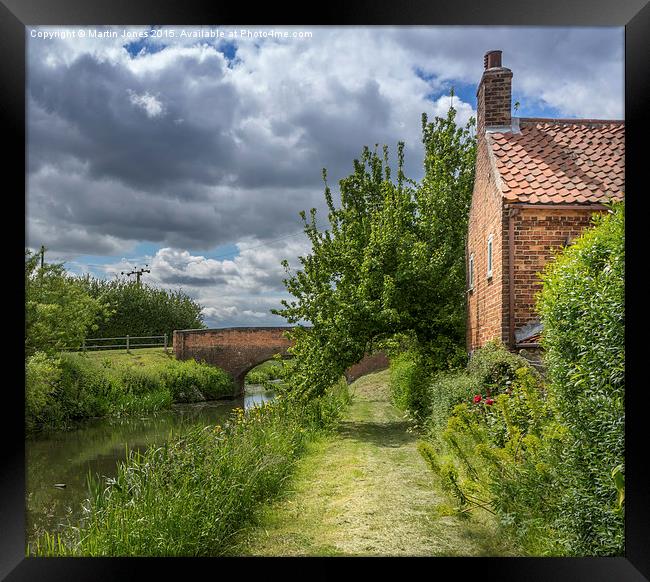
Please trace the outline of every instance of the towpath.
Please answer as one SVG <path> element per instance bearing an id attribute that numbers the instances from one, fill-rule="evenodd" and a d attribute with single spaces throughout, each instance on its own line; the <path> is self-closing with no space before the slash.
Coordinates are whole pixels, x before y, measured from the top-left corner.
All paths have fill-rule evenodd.
<path id="1" fill-rule="evenodd" d="M 454 512 L 451 500 L 437 488 L 431 472 L 416 449 L 417 435 L 411 432 L 402 412 L 391 405 L 388 384 L 388 370 L 361 377 L 352 385 L 353 401 L 335 434 L 321 439 L 310 446 L 308 453 L 299 461 L 297 470 L 282 498 L 264 509 L 259 525 L 245 535 L 237 555 L 276 556 L 469 556 L 511 555 L 512 551 L 503 546 L 490 523 L 480 516 L 460 517 Z"/>

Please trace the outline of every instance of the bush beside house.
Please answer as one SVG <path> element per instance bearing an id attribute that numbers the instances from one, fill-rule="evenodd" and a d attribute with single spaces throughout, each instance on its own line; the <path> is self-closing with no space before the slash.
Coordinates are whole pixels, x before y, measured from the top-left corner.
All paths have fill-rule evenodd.
<path id="1" fill-rule="evenodd" d="M 421 453 L 451 495 L 456 497 L 461 513 L 477 507 L 494 514 L 505 534 L 515 539 L 528 555 L 607 556 L 624 554 L 624 205 L 619 202 L 610 214 L 594 218 L 594 226 L 567 248 L 545 269 L 538 305 L 544 328 L 546 378 L 542 377 L 527 361 L 493 342 L 476 351 L 466 368 L 434 375 L 426 384 L 426 437 L 418 444 Z M 404 378 L 412 378 L 417 362 L 406 353 L 396 359 L 393 389 L 396 396 L 404 392 Z M 396 398 L 404 406 L 408 402 Z"/>

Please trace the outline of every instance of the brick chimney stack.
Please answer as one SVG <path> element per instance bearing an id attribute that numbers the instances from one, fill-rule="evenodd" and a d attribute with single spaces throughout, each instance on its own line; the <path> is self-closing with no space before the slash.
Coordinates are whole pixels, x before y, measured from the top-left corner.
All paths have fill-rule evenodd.
<path id="1" fill-rule="evenodd" d="M 477 135 L 482 135 L 486 128 L 498 126 L 511 126 L 511 89 L 512 71 L 502 66 L 501 61 L 502 50 L 494 50 L 486 53 L 484 57 L 484 71 L 477 92 Z"/>

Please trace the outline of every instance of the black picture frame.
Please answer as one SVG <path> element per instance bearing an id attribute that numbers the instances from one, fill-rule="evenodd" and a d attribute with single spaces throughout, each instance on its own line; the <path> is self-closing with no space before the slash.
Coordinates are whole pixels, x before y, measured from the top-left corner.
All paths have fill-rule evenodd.
<path id="1" fill-rule="evenodd" d="M 153 576 L 167 578 L 191 575 L 199 567 L 212 575 L 223 575 L 223 568 L 234 568 L 233 576 L 277 575 L 285 578 L 326 579 L 335 573 L 344 577 L 353 565 L 381 573 L 419 571 L 435 577 L 451 566 L 453 574 L 470 578 L 502 580 L 641 581 L 650 579 L 650 482 L 645 450 L 650 436 L 642 369 L 644 344 L 639 316 L 644 310 L 639 298 L 643 290 L 642 269 L 634 269 L 636 254 L 643 252 L 643 202 L 648 186 L 643 180 L 644 141 L 649 134 L 646 118 L 650 94 L 648 56 L 650 52 L 650 7 L 645 0 L 561 0 L 441 1 L 413 0 L 408 2 L 334 1 L 311 6 L 312 14 L 270 2 L 253 8 L 240 4 L 204 3 L 194 0 L 105 0 L 89 2 L 82 0 L 0 0 L 0 113 L 7 152 L 3 161 L 5 182 L 5 205 L 16 205 L 5 212 L 8 226 L 19 213 L 20 193 L 25 191 L 25 27 L 32 25 L 127 24 L 201 24 L 458 25 L 625 26 L 626 212 L 626 310 L 633 315 L 626 324 L 626 557 L 596 558 L 303 558 L 298 567 L 282 558 L 127 559 L 123 558 L 26 558 L 24 512 L 25 477 L 23 412 L 24 406 L 21 334 L 24 295 L 21 285 L 6 283 L 10 303 L 5 303 L 6 314 L 15 315 L 17 322 L 5 328 L 5 362 L 19 373 L 15 378 L 4 382 L 2 435 L 5 455 L 0 474 L 0 578 L 8 580 L 125 580 Z M 11 265 L 4 263 L 7 271 L 15 267 L 18 281 L 22 272 L 22 250 L 14 239 L 22 235 L 19 227 L 18 234 L 6 237 Z"/>

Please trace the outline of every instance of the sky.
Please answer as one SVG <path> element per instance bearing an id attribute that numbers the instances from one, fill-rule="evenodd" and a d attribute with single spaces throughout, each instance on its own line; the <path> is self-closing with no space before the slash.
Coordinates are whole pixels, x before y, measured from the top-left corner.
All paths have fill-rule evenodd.
<path id="1" fill-rule="evenodd" d="M 405 142 L 405 174 L 416 181 L 422 177 L 421 115 L 446 115 L 454 88 L 453 104 L 460 126 L 476 113 L 476 91 L 483 69 L 483 55 L 490 50 L 503 50 L 503 65 L 513 71 L 513 103 L 520 101 L 517 116 L 624 119 L 624 31 L 623 27 L 575 28 L 562 27 L 276 27 L 140 27 L 27 27 L 27 123 L 26 248 L 47 247 L 46 261 L 64 262 L 68 272 L 111 279 L 148 264 L 142 281 L 160 288 L 181 289 L 200 303 L 208 327 L 287 325 L 284 319 L 269 312 L 290 297 L 283 284 L 283 258 L 295 269 L 299 266 L 297 257 L 310 251 L 298 212 L 316 207 L 320 227 L 327 227 L 322 168 L 336 197 L 338 181 L 350 173 L 364 146 L 388 145 L 394 166 L 398 141 Z"/>

